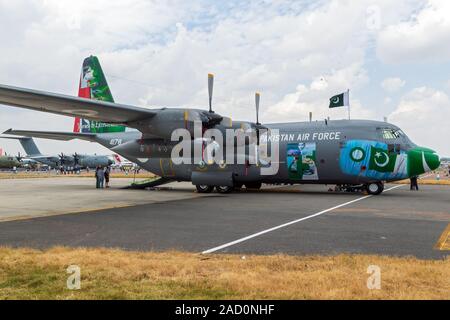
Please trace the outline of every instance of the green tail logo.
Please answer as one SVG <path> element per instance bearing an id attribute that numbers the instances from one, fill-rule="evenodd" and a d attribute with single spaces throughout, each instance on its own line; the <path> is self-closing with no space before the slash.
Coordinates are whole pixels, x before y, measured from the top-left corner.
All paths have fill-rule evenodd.
<path id="1" fill-rule="evenodd" d="M 81 73 L 78 96 L 84 98 L 110 102 L 114 102 L 114 100 L 102 69 L 98 58 L 94 56 L 90 56 L 84 60 Z M 124 132 L 127 128 L 124 126 L 104 123 L 97 121 L 91 121 L 79 118 L 75 118 L 74 132 L 106 133 L 115 132 Z"/>

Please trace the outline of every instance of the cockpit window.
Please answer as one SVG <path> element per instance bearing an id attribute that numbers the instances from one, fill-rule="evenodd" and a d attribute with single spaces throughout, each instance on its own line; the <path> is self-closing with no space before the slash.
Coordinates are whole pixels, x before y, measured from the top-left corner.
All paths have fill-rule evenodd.
<path id="1" fill-rule="evenodd" d="M 397 129 L 388 128 L 384 129 L 381 129 L 382 135 L 383 138 L 388 140 L 391 139 L 396 139 L 400 138 L 404 136 L 404 134 L 401 130 Z"/>

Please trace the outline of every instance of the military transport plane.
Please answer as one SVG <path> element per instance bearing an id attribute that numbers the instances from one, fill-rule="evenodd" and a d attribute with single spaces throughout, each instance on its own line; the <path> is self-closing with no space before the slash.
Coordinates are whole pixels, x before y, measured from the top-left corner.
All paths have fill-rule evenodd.
<path id="1" fill-rule="evenodd" d="M 61 166 L 66 167 L 93 168 L 100 166 L 104 167 L 114 164 L 113 158 L 105 155 L 87 155 L 75 153 L 72 155 L 64 155 L 63 153 L 56 155 L 43 155 L 39 150 L 34 140 L 30 137 L 16 137 L 0 136 L 3 139 L 14 139 L 19 141 L 27 154 L 26 158 L 46 165 L 52 168 L 57 168 Z"/>
<path id="2" fill-rule="evenodd" d="M 6 155 L 1 155 L 0 153 L 0 169 L 12 169 L 12 168 L 21 166 L 21 164 L 19 160 L 15 157 Z"/>
<path id="3" fill-rule="evenodd" d="M 258 122 L 259 94 L 255 95 L 257 122 L 234 121 L 212 111 L 213 75 L 208 75 L 209 110 L 178 108 L 168 108 L 152 109 L 115 103 L 97 57 L 89 56 L 83 63 L 78 97 L 0 85 L 0 104 L 75 117 L 75 132 L 62 132 L 7 130 L 8 134 L 63 140 L 80 139 L 99 143 L 116 153 L 138 164 L 145 169 L 162 177 L 163 182 L 172 181 L 191 181 L 199 192 L 211 192 L 214 188 L 221 193 L 227 193 L 244 185 L 248 188 L 260 188 L 262 183 L 315 184 L 335 184 L 350 188 L 366 189 L 369 194 L 382 193 L 385 181 L 393 181 L 419 175 L 439 167 L 439 157 L 433 150 L 415 145 L 397 126 L 384 122 L 361 120 L 345 120 L 310 122 L 277 123 L 262 125 Z M 221 144 L 211 138 L 195 138 L 197 124 L 201 124 L 201 135 L 213 128 L 222 133 L 229 129 L 256 132 L 256 139 L 251 137 L 244 139 L 246 152 L 254 147 L 258 149 L 271 146 L 270 165 L 278 167 L 274 174 L 262 174 L 268 162 L 252 161 L 251 157 L 245 155 L 242 164 L 230 161 L 210 162 L 203 159 L 205 149 L 211 145 Z M 173 151 L 179 141 L 172 141 L 172 133 L 182 128 L 193 136 L 192 145 L 201 143 L 202 153 L 200 158 L 194 154 L 192 163 L 179 163 L 178 159 L 173 157 Z M 178 153 L 179 157 L 188 157 L 183 148 L 183 154 Z M 233 144 L 228 150 L 236 150 Z"/>

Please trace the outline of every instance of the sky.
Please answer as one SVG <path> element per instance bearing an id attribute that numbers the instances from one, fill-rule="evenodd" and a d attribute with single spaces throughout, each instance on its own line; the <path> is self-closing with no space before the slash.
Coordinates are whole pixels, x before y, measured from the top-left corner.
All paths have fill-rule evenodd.
<path id="1" fill-rule="evenodd" d="M 216 112 L 237 120 L 255 121 L 254 92 L 261 92 L 260 120 L 264 123 L 306 121 L 312 111 L 314 120 L 347 118 L 347 108 L 328 109 L 329 97 L 350 89 L 351 118 L 359 119 L 387 120 L 401 127 L 416 144 L 432 148 L 444 157 L 450 155 L 450 0 L 313 1 L 226 1 L 76 0 L 0 0 L 0 83 L 76 96 L 82 60 L 91 54 L 99 57 L 116 102 L 152 108 L 168 107 L 207 108 L 207 73 L 215 74 L 213 106 Z M 72 118 L 9 107 L 0 106 L 0 130 L 17 129 L 71 131 L 74 126 Z M 42 153 L 92 153 L 111 154 L 108 150 L 94 143 L 78 141 L 63 142 L 36 139 Z M 16 141 L 0 140 L 0 147 L 13 154 L 24 151 Z"/>

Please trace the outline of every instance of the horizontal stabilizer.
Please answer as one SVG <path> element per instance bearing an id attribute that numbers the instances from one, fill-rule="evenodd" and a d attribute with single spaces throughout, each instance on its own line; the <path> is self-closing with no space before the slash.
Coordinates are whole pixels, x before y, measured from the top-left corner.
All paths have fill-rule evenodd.
<path id="1" fill-rule="evenodd" d="M 96 134 L 90 133 L 83 133 L 63 132 L 39 131 L 17 130 L 10 129 L 6 131 L 5 130 L 4 134 L 14 135 L 39 138 L 57 140 L 67 141 L 75 139 L 79 139 L 88 141 L 95 142 Z"/>

